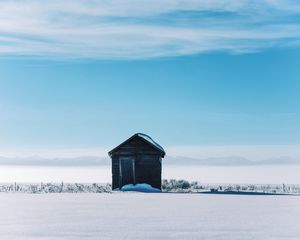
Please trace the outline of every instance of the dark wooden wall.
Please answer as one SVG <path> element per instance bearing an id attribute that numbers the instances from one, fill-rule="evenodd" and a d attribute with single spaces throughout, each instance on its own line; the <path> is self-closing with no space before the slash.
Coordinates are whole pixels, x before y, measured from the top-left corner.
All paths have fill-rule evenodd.
<path id="1" fill-rule="evenodd" d="M 143 183 L 148 183 L 154 187 L 157 188 L 161 189 L 161 171 L 162 169 L 161 160 L 160 156 L 156 155 L 140 155 L 136 161 L 136 166 L 135 164 L 136 170 L 136 178 L 138 182 Z"/>
<path id="2" fill-rule="evenodd" d="M 130 157 L 134 158 L 135 176 L 135 183 L 147 183 L 153 186 L 153 187 L 161 189 L 161 179 L 162 167 L 161 154 L 158 150 L 153 147 L 148 143 L 137 137 L 124 144 L 117 150 L 112 154 L 112 185 L 113 189 L 120 188 L 122 187 L 122 182 L 120 179 L 120 170 L 119 161 L 120 157 Z"/>

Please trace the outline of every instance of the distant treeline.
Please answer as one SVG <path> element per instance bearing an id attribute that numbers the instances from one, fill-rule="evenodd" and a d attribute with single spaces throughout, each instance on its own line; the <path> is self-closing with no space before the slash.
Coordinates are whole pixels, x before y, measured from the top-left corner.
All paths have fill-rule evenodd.
<path id="1" fill-rule="evenodd" d="M 294 184 L 205 184 L 197 182 L 191 182 L 184 180 L 174 180 L 176 179 L 166 180 L 166 179 L 162 181 L 162 192 L 167 192 L 194 193 L 208 191 L 229 191 L 250 192 L 273 193 L 281 193 L 300 194 L 300 185 Z M 111 184 L 105 183 L 102 184 L 98 183 L 63 183 L 65 182 L 57 183 L 45 183 L 4 183 L 0 184 L 0 192 L 23 193 L 34 193 L 38 194 L 47 193 L 112 193 Z"/>
<path id="2" fill-rule="evenodd" d="M 43 183 L 43 182 L 38 184 L 30 183 L 10 183 L 0 184 L 0 192 L 9 192 L 32 193 L 110 193 L 111 191 L 111 185 L 109 184 L 105 184 L 93 183 L 89 184 L 85 183 L 63 183 L 65 182 L 57 183 Z"/>
<path id="3" fill-rule="evenodd" d="M 250 192 L 273 193 L 287 193 L 300 194 L 300 184 L 206 184 L 194 181 L 195 182 L 191 182 L 184 180 L 178 180 L 172 179 L 170 180 L 163 180 L 162 184 L 162 188 L 164 192 L 192 192 L 215 191 L 225 191 Z"/>

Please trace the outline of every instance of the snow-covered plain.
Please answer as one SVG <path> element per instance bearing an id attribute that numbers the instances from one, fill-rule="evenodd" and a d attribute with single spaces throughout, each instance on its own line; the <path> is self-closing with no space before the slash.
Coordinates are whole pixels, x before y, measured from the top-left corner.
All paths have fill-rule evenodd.
<path id="1" fill-rule="evenodd" d="M 108 194 L 22 194 L 18 193 L 12 194 L 0 193 L 0 238 L 5 240 L 34 239 L 52 240 L 63 239 L 127 239 L 131 240 L 138 239 L 213 239 L 228 240 L 253 239 L 257 240 L 292 239 L 298 240 L 300 236 L 300 198 L 296 196 L 246 196 L 232 195 L 228 196 L 193 194 L 158 193 L 154 194 L 134 193 L 119 193 Z"/>

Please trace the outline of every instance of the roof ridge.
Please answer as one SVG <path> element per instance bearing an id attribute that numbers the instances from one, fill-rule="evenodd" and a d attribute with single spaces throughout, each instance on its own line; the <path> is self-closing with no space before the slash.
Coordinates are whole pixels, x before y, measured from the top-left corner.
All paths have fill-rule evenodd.
<path id="1" fill-rule="evenodd" d="M 149 135 L 142 133 L 137 133 L 134 135 L 136 135 L 143 138 L 144 139 L 151 144 L 155 146 L 163 152 L 165 153 L 165 152 L 162 146 L 152 139 Z"/>
<path id="2" fill-rule="evenodd" d="M 141 140 L 145 141 L 150 144 L 155 148 L 161 152 L 163 157 L 165 156 L 165 151 L 161 145 L 160 145 L 152 139 L 149 135 L 142 133 L 137 133 L 135 134 L 125 141 L 110 151 L 108 154 L 111 155 L 111 153 L 117 149 L 123 144 L 131 140 L 132 138 L 137 137 L 141 138 Z"/>

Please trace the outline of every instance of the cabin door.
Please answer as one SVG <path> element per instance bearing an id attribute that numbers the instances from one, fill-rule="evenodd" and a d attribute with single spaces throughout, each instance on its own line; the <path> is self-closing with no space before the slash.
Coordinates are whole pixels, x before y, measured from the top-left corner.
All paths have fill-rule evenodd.
<path id="1" fill-rule="evenodd" d="M 134 158 L 132 157 L 121 157 L 120 160 L 120 182 L 121 186 L 123 186 L 127 184 L 135 184 L 135 173 Z"/>

